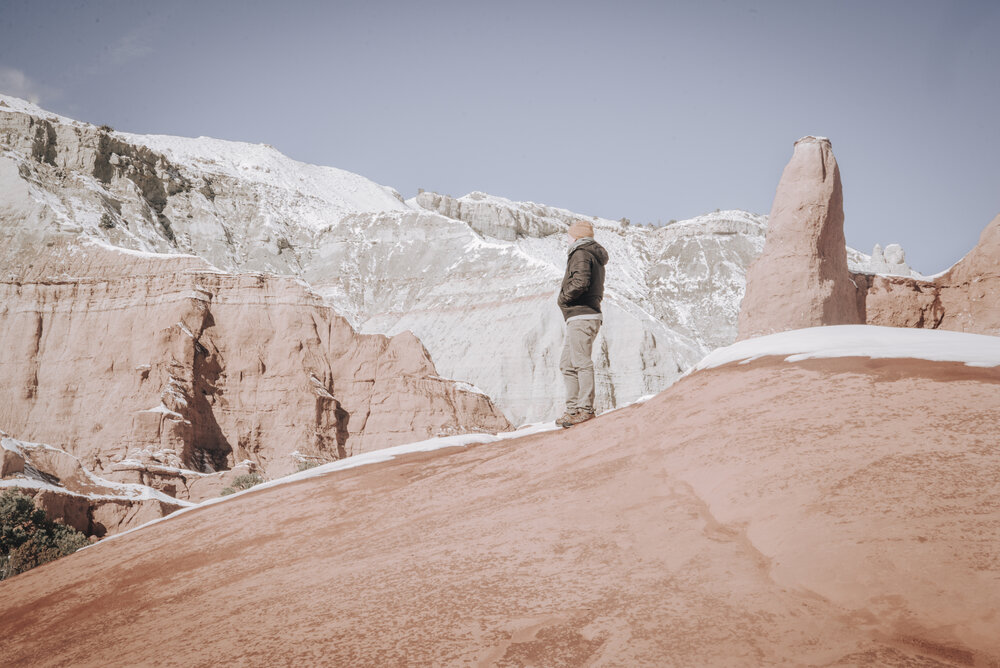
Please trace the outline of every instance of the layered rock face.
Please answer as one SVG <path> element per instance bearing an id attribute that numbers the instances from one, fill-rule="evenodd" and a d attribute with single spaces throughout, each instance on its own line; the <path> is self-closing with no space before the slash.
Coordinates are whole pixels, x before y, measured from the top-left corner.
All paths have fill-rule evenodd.
<path id="1" fill-rule="evenodd" d="M 565 233 L 567 228 L 575 219 L 572 213 L 533 203 L 517 203 L 521 206 L 512 206 L 512 202 L 502 202 L 484 193 L 474 192 L 462 198 L 456 198 L 431 192 L 421 192 L 415 199 L 416 204 L 425 209 L 438 212 L 448 217 L 467 222 L 471 228 L 483 235 L 512 242 L 523 237 L 542 237 Z"/>
<path id="2" fill-rule="evenodd" d="M 275 487 L 181 515 L 0 583 L 0 629 L 8 664 L 144 664 L 164 655 L 179 663 L 309 664 L 318 656 L 331 665 L 773 665 L 886 666 L 992 665 L 1000 661 L 996 619 L 1000 612 L 997 473 L 1000 456 L 993 443 L 1000 388 L 998 369 L 916 360 L 873 360 L 856 356 L 788 363 L 772 357 L 692 373 L 655 399 L 564 431 L 488 445 L 433 453 Z M 123 564 L 129 568 L 129 597 L 105 596 L 121 582 Z M 270 632 L 262 638 L 255 626 L 262 608 L 269 610 Z M 330 508 L 348 504 L 352 511 L 329 524 Z M 321 531 L 280 530 L 289 526 L 323 526 Z M 222 608 L 227 615 L 191 614 Z"/>
<path id="3" fill-rule="evenodd" d="M 414 330 L 433 352 L 436 364 L 447 374 L 469 379 L 499 401 L 515 422 L 548 419 L 560 411 L 563 401 L 558 363 L 565 328 L 554 300 L 566 265 L 566 227 L 580 216 L 569 211 L 477 193 L 458 199 L 425 193 L 410 201 L 459 216 L 461 246 L 444 234 L 433 234 L 425 243 L 436 249 L 450 247 L 451 264 L 424 265 L 427 245 L 396 243 L 394 257 L 403 256 L 398 266 L 384 269 L 387 276 L 408 271 L 384 299 L 361 310 L 370 314 L 360 322 L 364 331 Z M 754 215 L 729 210 L 655 230 L 592 218 L 596 236 L 611 256 L 606 282 L 604 323 L 594 345 L 598 408 L 603 411 L 666 387 L 714 345 L 734 336 L 735 307 L 742 292 L 744 266 L 759 252 L 765 221 Z M 513 242 L 467 237 L 469 227 L 493 232 L 509 223 Z M 398 233 L 403 240 L 417 233 Z M 434 287 L 425 287 L 429 273 Z"/>
<path id="4" fill-rule="evenodd" d="M 151 256 L 72 242 L 51 247 L 22 276 L 1 281 L 0 337 L 8 344 L 0 353 L 0 426 L 28 440 L 62 444 L 95 472 L 144 450 L 173 452 L 183 467 L 205 472 L 227 469 L 248 459 L 272 476 L 288 473 L 304 458 L 334 459 L 381 447 L 459 431 L 508 429 L 509 425 L 485 394 L 438 376 L 426 351 L 414 335 L 359 335 L 318 296 L 297 280 L 260 274 L 224 274 L 197 259 Z"/>
<path id="5" fill-rule="evenodd" d="M 741 211 L 730 210 L 717 212 L 651 229 L 599 218 L 591 220 L 599 241 L 608 249 L 615 267 L 607 276 L 606 290 L 614 302 L 628 301 L 679 334 L 692 340 L 701 351 L 730 343 L 736 335 L 736 316 L 745 281 L 745 269 L 761 253 L 767 218 Z M 423 193 L 410 202 L 455 217 L 481 233 L 512 241 L 525 254 L 551 264 L 558 283 L 565 267 L 565 232 L 575 220 L 589 217 L 563 209 L 527 202 L 516 202 L 482 193 L 474 193 L 457 199 L 432 193 Z"/>
<path id="6" fill-rule="evenodd" d="M 474 194 L 459 201 L 430 195 L 404 204 L 394 191 L 340 170 L 295 163 L 268 147 L 210 140 L 109 133 L 11 100 L 10 111 L 0 111 L 0 140 L 17 157 L 18 178 L 51 205 L 52 224 L 127 249 L 197 255 L 225 271 L 264 271 L 301 277 L 355 326 L 365 332 L 395 334 L 410 329 L 426 344 L 442 376 L 467 380 L 497 399 L 498 405 L 516 422 L 551 418 L 563 402 L 558 362 L 563 324 L 554 300 L 565 264 L 565 228 L 577 213 Z M 613 221 L 595 220 L 602 243 L 609 245 L 618 268 L 608 285 L 607 319 L 597 346 L 598 405 L 604 410 L 666 387 L 713 345 L 732 336 L 735 307 L 731 294 L 742 291 L 742 269 L 758 251 L 764 220 L 738 211 L 693 221 L 678 233 L 624 227 Z M 721 300 L 721 309 L 705 308 Z"/>
<path id="7" fill-rule="evenodd" d="M 111 132 L 52 114 L 10 97 L 8 108 L 0 108 L 0 144 L 10 153 L 13 187 L 29 190 L 28 208 L 7 219 L 47 221 L 47 226 L 133 250 L 195 255 L 228 272 L 266 272 L 300 277 L 360 331 L 393 335 L 410 329 L 424 342 L 442 376 L 465 380 L 486 392 L 515 424 L 550 419 L 561 411 L 563 385 L 557 368 L 564 327 L 554 299 L 565 267 L 565 229 L 580 213 L 478 193 L 459 198 L 426 193 L 404 203 L 395 191 L 343 170 L 297 163 L 265 145 Z M 598 239 L 610 252 L 604 324 L 595 346 L 598 408 L 603 411 L 666 388 L 711 349 L 734 341 L 746 270 L 763 248 L 766 217 L 735 211 L 721 211 L 656 229 L 593 218 Z M 848 258 L 854 270 L 867 271 L 870 259 L 852 250 Z M 24 253 L 47 242 L 24 228 Z"/>
<path id="8" fill-rule="evenodd" d="M 747 272 L 747 289 L 739 315 L 739 340 L 782 331 L 822 325 L 855 324 L 863 322 L 858 312 L 856 290 L 849 277 L 843 229 L 843 197 L 839 171 L 829 140 L 810 136 L 796 142 L 793 156 L 783 172 L 772 206 L 764 251 Z"/>
<path id="9" fill-rule="evenodd" d="M 858 285 L 858 298 L 867 322 L 871 324 L 892 326 L 934 328 L 994 335 L 1000 335 L 1000 215 L 984 229 L 976 247 L 945 273 L 933 279 L 923 280 L 899 277 L 862 275 L 854 277 Z"/>
<path id="10" fill-rule="evenodd" d="M 60 522 L 90 536 L 102 537 L 130 529 L 159 518 L 190 504 L 146 486 L 133 484 L 122 484 L 96 476 L 83 467 L 78 459 L 60 449 L 42 444 L 24 442 L 4 437 L 0 442 L 0 489 L 15 488 L 32 497 L 36 506 L 46 511 L 49 518 Z"/>
<path id="11" fill-rule="evenodd" d="M 80 458 L 87 469 L 122 480 L 148 483 L 182 497 L 199 498 L 221 481 L 200 480 L 199 474 L 230 469 L 246 460 L 270 477 L 288 473 L 303 461 L 324 461 L 428 437 L 465 431 L 509 429 L 509 423 L 485 395 L 467 384 L 440 377 L 422 344 L 409 331 L 395 336 L 361 335 L 300 279 L 256 273 L 226 274 L 197 256 L 178 252 L 193 239 L 206 239 L 202 252 L 222 258 L 247 246 L 226 243 L 227 230 L 179 213 L 175 207 L 191 199 L 212 202 L 204 182 L 192 180 L 160 153 L 73 120 L 0 110 L 0 138 L 8 152 L 0 160 L 0 339 L 0 427 L 18 438 L 53 444 Z M 301 182 L 314 197 L 333 181 L 354 186 L 344 198 L 329 193 L 322 202 L 331 215 L 358 206 L 404 206 L 390 191 L 360 178 L 317 167 L 312 179 Z M 240 221 L 239 211 L 219 209 L 213 221 Z"/>

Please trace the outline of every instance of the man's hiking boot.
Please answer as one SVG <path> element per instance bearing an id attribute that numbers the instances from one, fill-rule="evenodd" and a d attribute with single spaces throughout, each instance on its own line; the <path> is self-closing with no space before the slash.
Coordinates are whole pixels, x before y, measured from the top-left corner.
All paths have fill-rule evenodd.
<path id="1" fill-rule="evenodd" d="M 569 419 L 561 423 L 561 427 L 567 428 L 592 419 L 596 416 L 593 411 L 577 411 L 576 413 L 569 417 Z"/>
<path id="2" fill-rule="evenodd" d="M 561 427 L 567 427 L 571 421 L 572 421 L 576 414 L 574 411 L 567 410 L 561 417 L 556 420 L 556 424 Z"/>

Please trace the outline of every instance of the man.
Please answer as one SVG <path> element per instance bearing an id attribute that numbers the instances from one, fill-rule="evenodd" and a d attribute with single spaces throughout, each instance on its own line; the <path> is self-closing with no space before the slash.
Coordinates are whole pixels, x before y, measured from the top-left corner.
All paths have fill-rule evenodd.
<path id="1" fill-rule="evenodd" d="M 593 418 L 595 389 L 592 356 L 593 343 L 602 323 L 601 302 L 603 298 L 605 271 L 604 267 L 609 259 L 607 251 L 595 241 L 593 227 L 589 222 L 580 220 L 573 223 L 568 230 L 570 242 L 566 270 L 557 302 L 566 322 L 566 333 L 560 363 L 566 386 L 566 413 L 556 421 L 564 429 Z"/>

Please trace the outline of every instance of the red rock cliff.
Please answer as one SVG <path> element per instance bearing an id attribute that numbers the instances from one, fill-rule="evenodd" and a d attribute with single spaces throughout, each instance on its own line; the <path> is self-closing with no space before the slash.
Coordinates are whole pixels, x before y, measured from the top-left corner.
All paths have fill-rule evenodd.
<path id="1" fill-rule="evenodd" d="M 997 216 L 984 230 L 977 245 L 961 260 L 945 273 L 934 279 L 922 280 L 901 277 L 860 275 L 854 277 L 858 287 L 858 299 L 868 324 L 909 327 L 936 328 L 1000 336 L 1000 216 Z"/>
<path id="2" fill-rule="evenodd" d="M 509 423 L 486 396 L 465 385 L 439 377 L 422 343 L 408 332 L 395 336 L 359 335 L 301 281 L 262 274 L 227 274 L 214 270 L 198 258 L 156 256 L 54 239 L 0 280 L 0 375 L 0 428 L 21 439 L 57 444 L 80 458 L 87 467 L 99 473 L 132 452 L 145 450 L 175 452 L 183 466 L 202 471 L 225 469 L 249 458 L 271 477 L 293 471 L 302 456 L 330 459 L 443 434 L 477 430 L 507 430 Z"/>

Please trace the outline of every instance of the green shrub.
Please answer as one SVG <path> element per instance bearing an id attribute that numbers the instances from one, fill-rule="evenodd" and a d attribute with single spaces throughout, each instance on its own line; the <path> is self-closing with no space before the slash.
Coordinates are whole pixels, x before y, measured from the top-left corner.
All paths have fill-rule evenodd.
<path id="1" fill-rule="evenodd" d="M 32 498 L 15 489 L 6 489 L 0 497 L 0 581 L 7 578 L 71 553 L 88 544 L 86 536 L 72 528 L 51 521 L 44 511 L 36 508 Z"/>
<path id="2" fill-rule="evenodd" d="M 106 212 L 102 214 L 100 221 L 100 227 L 104 229 L 111 229 L 115 227 L 115 222 L 111 215 Z"/>
<path id="3" fill-rule="evenodd" d="M 238 475 L 232 482 L 230 486 L 225 488 L 221 491 L 220 496 L 224 496 L 248 489 L 263 482 L 263 478 L 259 475 L 255 473 Z"/>
<path id="4" fill-rule="evenodd" d="M 298 464 L 297 472 L 301 472 L 321 465 L 321 462 L 315 461 L 303 461 Z"/>

